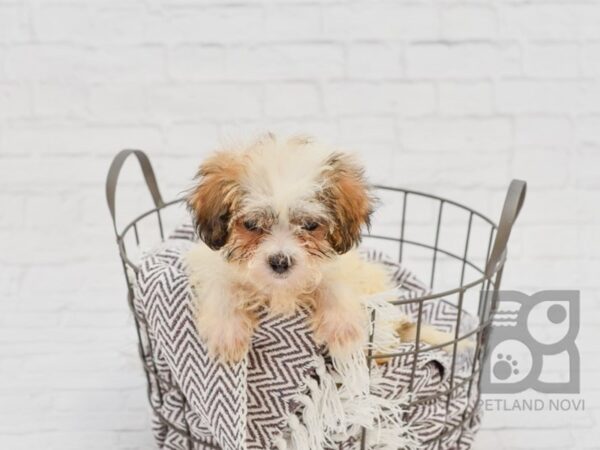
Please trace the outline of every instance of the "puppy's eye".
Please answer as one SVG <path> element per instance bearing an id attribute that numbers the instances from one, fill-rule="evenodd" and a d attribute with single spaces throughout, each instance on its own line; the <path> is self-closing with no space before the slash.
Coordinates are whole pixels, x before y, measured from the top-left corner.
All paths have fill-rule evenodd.
<path id="1" fill-rule="evenodd" d="M 245 220 L 243 223 L 244 227 L 249 231 L 257 231 L 258 229 L 258 227 L 255 221 L 249 220 Z"/>
<path id="2" fill-rule="evenodd" d="M 319 224 L 316 222 L 307 222 L 301 227 L 305 230 L 309 231 L 313 231 L 318 228 Z"/>

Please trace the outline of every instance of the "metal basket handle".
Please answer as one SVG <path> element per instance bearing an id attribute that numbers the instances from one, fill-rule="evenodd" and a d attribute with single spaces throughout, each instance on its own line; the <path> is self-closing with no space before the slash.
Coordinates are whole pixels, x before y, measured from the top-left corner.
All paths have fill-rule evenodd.
<path id="1" fill-rule="evenodd" d="M 514 224 L 523 205 L 526 195 L 527 182 L 526 181 L 514 179 L 509 186 L 505 200 L 493 247 L 486 268 L 486 276 L 491 276 L 494 272 L 500 262 L 504 260 L 506 253 L 507 244 Z"/>
<path id="2" fill-rule="evenodd" d="M 121 169 L 126 159 L 133 154 L 137 159 L 140 165 L 146 184 L 151 195 L 156 208 L 164 207 L 164 202 L 161 196 L 157 183 L 154 171 L 147 155 L 142 150 L 126 149 L 119 152 L 114 158 L 108 172 L 106 182 L 106 195 L 108 206 L 111 216 L 115 232 L 118 235 L 116 223 L 115 206 L 115 201 L 116 187 Z"/>

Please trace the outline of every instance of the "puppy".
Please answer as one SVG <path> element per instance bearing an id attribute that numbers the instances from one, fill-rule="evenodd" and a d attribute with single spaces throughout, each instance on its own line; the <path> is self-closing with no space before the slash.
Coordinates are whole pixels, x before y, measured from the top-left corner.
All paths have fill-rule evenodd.
<path id="1" fill-rule="evenodd" d="M 259 310 L 266 308 L 273 314 L 290 315 L 298 308 L 308 309 L 316 343 L 326 344 L 332 356 L 342 356 L 362 348 L 366 340 L 366 314 L 361 302 L 366 295 L 388 290 L 391 282 L 382 266 L 362 260 L 354 249 L 361 239 L 361 227 L 368 226 L 375 201 L 361 167 L 352 156 L 318 144 L 307 138 L 298 137 L 282 140 L 268 135 L 250 145 L 222 150 L 205 160 L 197 174 L 197 183 L 186 197 L 200 240 L 186 257 L 196 301 L 197 326 L 211 353 L 225 362 L 238 362 L 249 349 Z"/>

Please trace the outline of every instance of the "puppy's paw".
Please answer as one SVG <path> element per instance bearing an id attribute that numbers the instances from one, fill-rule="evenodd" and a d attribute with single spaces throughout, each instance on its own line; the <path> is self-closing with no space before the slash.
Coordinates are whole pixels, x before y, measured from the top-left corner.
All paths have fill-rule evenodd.
<path id="1" fill-rule="evenodd" d="M 233 333 L 235 334 L 221 335 L 209 338 L 207 342 L 209 351 L 212 357 L 213 357 L 224 363 L 231 364 L 237 363 L 243 359 L 249 350 L 250 342 L 250 337 L 239 333 Z"/>
<path id="2" fill-rule="evenodd" d="M 220 323 L 216 326 L 212 327 L 210 331 L 203 333 L 208 347 L 209 354 L 223 363 L 234 364 L 242 360 L 246 355 L 250 346 L 252 335 L 252 327 L 249 320 L 236 316 L 226 319 L 222 319 Z"/>
<path id="3" fill-rule="evenodd" d="M 314 335 L 316 342 L 327 345 L 331 355 L 334 357 L 343 357 L 353 353 L 362 349 L 366 342 L 366 333 L 360 321 L 355 318 L 351 319 L 342 315 L 328 314 L 315 321 L 314 328 Z"/>

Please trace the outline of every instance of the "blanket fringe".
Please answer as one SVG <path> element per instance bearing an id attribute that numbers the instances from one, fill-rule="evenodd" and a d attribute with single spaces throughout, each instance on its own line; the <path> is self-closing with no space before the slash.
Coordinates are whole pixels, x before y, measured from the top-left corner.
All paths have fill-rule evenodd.
<path id="1" fill-rule="evenodd" d="M 389 384 L 384 385 L 385 380 L 381 373 L 381 369 L 375 365 L 369 369 L 363 350 L 343 358 L 333 358 L 333 373 L 328 372 L 323 358 L 319 357 L 315 359 L 316 379 L 309 376 L 305 382 L 306 388 L 305 393 L 295 396 L 294 400 L 302 405 L 300 418 L 293 414 L 288 417 L 288 432 L 286 436 L 279 436 L 273 443 L 278 450 L 322 450 L 333 447 L 351 437 L 359 436 L 363 428 L 367 430 L 367 449 L 413 449 L 419 447 L 408 425 L 404 422 L 403 415 L 410 400 L 408 395 L 399 395 L 399 390 L 386 398 L 385 392 L 389 393 Z M 374 312 L 375 321 L 370 324 L 370 332 L 373 336 L 372 343 L 365 346 L 375 351 L 385 351 L 395 347 L 400 343 L 394 327 L 406 317 L 397 308 L 389 303 L 390 297 L 398 297 L 395 290 L 372 296 L 364 302 L 369 315 Z"/>
<path id="2" fill-rule="evenodd" d="M 403 295 L 401 289 L 395 288 L 394 289 L 373 295 L 365 300 L 364 305 L 369 315 L 369 334 L 373 334 L 373 339 L 366 346 L 366 350 L 370 349 L 374 352 L 388 352 L 392 349 L 396 349 L 400 342 L 397 331 L 399 324 L 410 322 L 410 318 L 400 310 L 402 309 L 395 305 L 389 302 Z"/>

